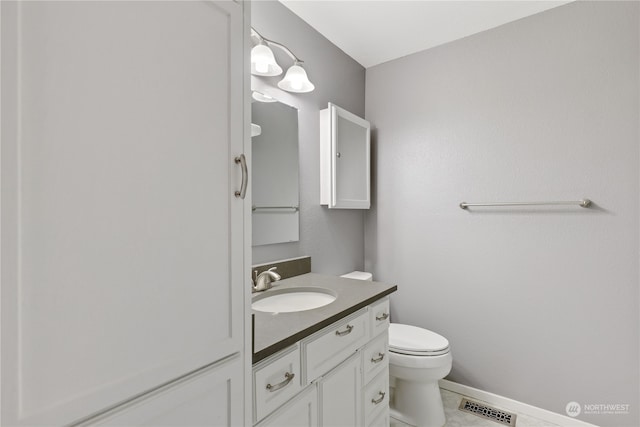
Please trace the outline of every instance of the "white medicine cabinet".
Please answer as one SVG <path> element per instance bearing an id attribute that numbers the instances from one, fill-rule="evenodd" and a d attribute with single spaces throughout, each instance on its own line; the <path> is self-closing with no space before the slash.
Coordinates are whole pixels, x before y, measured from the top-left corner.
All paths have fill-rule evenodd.
<path id="1" fill-rule="evenodd" d="M 326 205 L 330 208 L 355 209 L 370 209 L 370 123 L 363 119 L 329 102 L 328 107 L 320 111 L 320 157 L 321 205 Z"/>

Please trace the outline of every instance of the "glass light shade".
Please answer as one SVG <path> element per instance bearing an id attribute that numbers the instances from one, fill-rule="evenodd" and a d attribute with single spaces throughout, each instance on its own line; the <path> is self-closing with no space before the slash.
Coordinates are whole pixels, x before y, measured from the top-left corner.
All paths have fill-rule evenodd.
<path id="1" fill-rule="evenodd" d="M 263 44 L 259 44 L 251 49 L 251 73 L 255 75 L 266 76 L 276 76 L 282 74 L 282 68 L 277 64 L 273 53 L 269 47 Z"/>
<path id="2" fill-rule="evenodd" d="M 313 91 L 315 87 L 309 80 L 305 71 L 298 63 L 294 63 L 287 71 L 283 79 L 278 83 L 278 87 L 289 92 L 300 93 L 305 93 Z"/>
<path id="3" fill-rule="evenodd" d="M 278 101 L 274 98 L 268 95 L 261 93 L 262 92 L 253 91 L 252 94 L 252 98 L 257 101 L 262 102 L 269 103 L 276 102 Z"/>

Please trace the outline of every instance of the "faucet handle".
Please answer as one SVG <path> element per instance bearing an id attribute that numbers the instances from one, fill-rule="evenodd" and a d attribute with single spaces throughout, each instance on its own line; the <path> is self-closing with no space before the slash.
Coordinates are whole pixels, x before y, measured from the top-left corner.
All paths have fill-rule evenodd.
<path id="1" fill-rule="evenodd" d="M 271 268 L 267 271 L 271 273 L 271 277 L 273 281 L 278 281 L 281 279 L 281 275 L 278 274 L 273 271 L 277 269 L 275 266 Z"/>

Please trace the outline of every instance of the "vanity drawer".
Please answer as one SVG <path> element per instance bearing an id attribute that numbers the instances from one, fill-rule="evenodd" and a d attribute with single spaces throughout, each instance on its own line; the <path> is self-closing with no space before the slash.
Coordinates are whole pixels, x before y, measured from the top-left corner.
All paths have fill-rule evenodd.
<path id="1" fill-rule="evenodd" d="M 363 350 L 363 363 L 364 383 L 366 384 L 373 379 L 376 375 L 387 367 L 388 367 L 388 361 L 389 357 L 388 352 L 388 332 L 384 332 L 369 343 L 367 345 Z"/>
<path id="2" fill-rule="evenodd" d="M 368 341 L 369 318 L 367 310 L 362 310 L 347 318 L 339 321 L 306 340 L 302 345 L 306 376 L 305 385 L 309 383 L 332 369 L 362 346 Z"/>
<path id="3" fill-rule="evenodd" d="M 365 425 L 369 425 L 377 416 L 381 411 L 386 410 L 388 413 L 389 399 L 389 374 L 388 369 L 385 369 L 368 384 L 365 389 L 364 398 Z"/>
<path id="4" fill-rule="evenodd" d="M 390 322 L 390 317 L 389 297 L 386 297 L 381 300 L 375 303 L 370 306 L 371 338 L 382 332 L 388 329 Z"/>
<path id="5" fill-rule="evenodd" d="M 296 345 L 271 358 L 267 359 L 254 367 L 253 377 L 254 387 L 254 422 L 259 421 L 274 410 L 286 402 L 295 395 L 302 389 L 301 384 L 300 351 L 299 346 L 297 343 Z"/>

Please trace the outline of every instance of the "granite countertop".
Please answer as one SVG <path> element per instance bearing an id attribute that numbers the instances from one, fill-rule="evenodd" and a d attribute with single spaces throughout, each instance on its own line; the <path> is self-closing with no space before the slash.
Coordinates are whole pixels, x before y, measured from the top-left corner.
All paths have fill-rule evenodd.
<path id="1" fill-rule="evenodd" d="M 253 294 L 253 297 L 281 289 L 303 287 L 317 287 L 331 289 L 337 296 L 335 301 L 325 306 L 310 310 L 287 313 L 268 313 L 252 310 L 253 316 L 253 364 L 289 346 L 323 328 L 351 314 L 381 298 L 397 290 L 397 286 L 385 283 L 357 280 L 311 273 L 307 273 L 278 281 L 272 289 L 262 292 Z"/>

